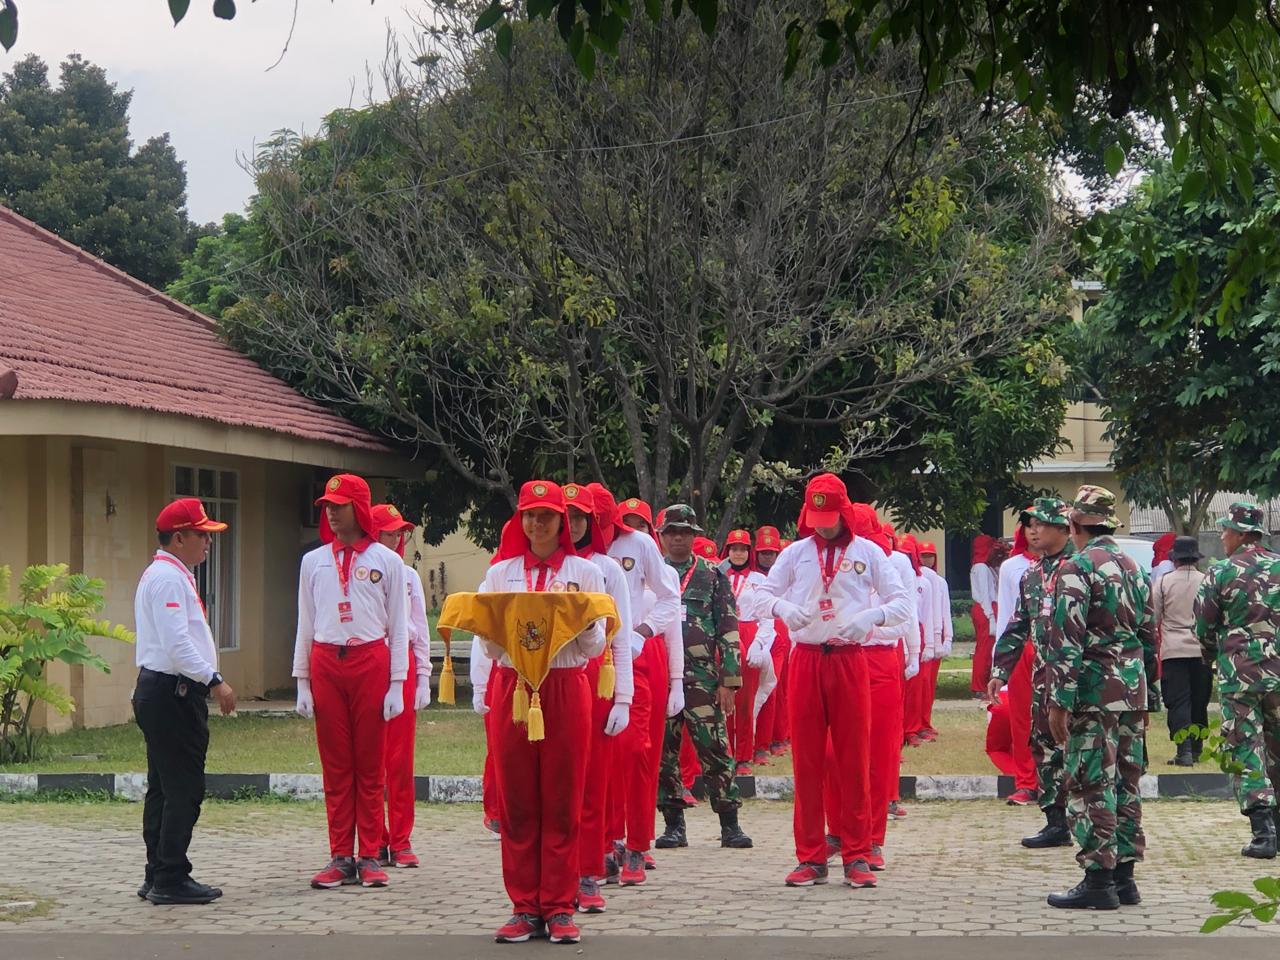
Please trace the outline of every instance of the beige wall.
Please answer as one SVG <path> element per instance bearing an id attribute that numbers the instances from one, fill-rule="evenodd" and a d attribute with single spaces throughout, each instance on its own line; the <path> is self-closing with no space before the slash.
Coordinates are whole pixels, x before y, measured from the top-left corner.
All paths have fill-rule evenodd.
<path id="1" fill-rule="evenodd" d="M 476 590 L 483 580 L 492 554 L 470 541 L 462 531 L 448 535 L 438 546 L 423 545 L 416 535 L 406 546 L 406 556 L 412 560 L 415 552 L 422 554 L 415 566 L 422 578 L 428 607 L 438 607 L 447 593 Z M 442 583 L 441 573 L 442 567 L 444 574 Z"/>

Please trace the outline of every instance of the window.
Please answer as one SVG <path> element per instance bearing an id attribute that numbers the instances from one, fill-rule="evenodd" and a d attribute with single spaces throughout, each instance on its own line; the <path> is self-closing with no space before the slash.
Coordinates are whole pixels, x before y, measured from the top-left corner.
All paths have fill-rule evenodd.
<path id="1" fill-rule="evenodd" d="M 229 525 L 228 530 L 213 536 L 207 561 L 196 569 L 195 576 L 198 590 L 205 604 L 213 637 L 220 651 L 238 649 L 239 551 L 239 477 L 237 471 L 190 465 L 174 465 L 172 473 L 172 497 L 197 497 L 201 499 L 209 516 Z"/>

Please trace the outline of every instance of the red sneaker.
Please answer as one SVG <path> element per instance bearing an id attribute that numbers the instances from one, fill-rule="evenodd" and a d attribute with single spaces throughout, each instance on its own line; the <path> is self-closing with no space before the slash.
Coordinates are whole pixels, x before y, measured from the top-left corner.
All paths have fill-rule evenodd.
<path id="1" fill-rule="evenodd" d="M 605 913 L 606 908 L 606 901 L 600 893 L 600 887 L 598 881 L 593 877 L 584 877 L 580 879 L 579 892 L 577 899 L 577 908 L 579 912 L 591 914 Z"/>
<path id="2" fill-rule="evenodd" d="M 785 743 L 781 741 L 775 741 L 770 743 L 769 753 L 774 756 L 780 756 L 785 754 L 787 748 Z"/>
<path id="3" fill-rule="evenodd" d="M 388 876 L 375 858 L 362 858 L 355 863 L 361 885 L 366 888 L 379 887 L 386 887 L 390 881 Z"/>
<path id="4" fill-rule="evenodd" d="M 682 796 L 682 800 L 686 807 L 692 807 L 698 805 L 699 802 L 690 789 L 684 788 Z"/>
<path id="5" fill-rule="evenodd" d="M 484 819 L 485 829 L 489 831 L 493 836 L 494 839 L 500 839 L 501 832 L 500 823 L 496 818 Z"/>
<path id="6" fill-rule="evenodd" d="M 826 864 L 801 863 L 786 876 L 785 884 L 790 887 L 804 887 L 827 884 L 828 880 L 828 869 Z"/>
<path id="7" fill-rule="evenodd" d="M 656 862 L 652 854 L 645 852 L 643 855 L 645 870 L 656 870 L 657 866 Z"/>
<path id="8" fill-rule="evenodd" d="M 1022 806 L 1029 805 L 1037 801 L 1038 795 L 1036 791 L 1025 788 L 1020 788 L 1012 793 L 1007 799 L 1007 804 Z"/>
<path id="9" fill-rule="evenodd" d="M 609 852 L 605 858 L 605 871 L 604 882 L 607 884 L 615 884 L 619 882 L 620 870 L 620 864 L 617 852 Z"/>
<path id="10" fill-rule="evenodd" d="M 396 868 L 418 868 L 420 865 L 420 860 L 410 847 L 405 849 L 391 852 L 390 865 Z"/>
<path id="11" fill-rule="evenodd" d="M 630 886 L 643 884 L 646 878 L 643 854 L 637 851 L 633 851 L 628 849 L 625 854 L 625 858 L 621 865 L 619 875 L 619 883 L 623 886 Z"/>
<path id="12" fill-rule="evenodd" d="M 379 865 L 385 867 L 392 865 L 392 856 L 388 845 L 384 845 L 379 847 L 376 859 Z"/>
<path id="13" fill-rule="evenodd" d="M 495 941 L 501 943 L 513 943 L 526 942 L 532 937 L 541 934 L 543 930 L 543 923 L 540 917 L 530 914 L 514 914 L 509 921 L 495 932 Z"/>
<path id="14" fill-rule="evenodd" d="M 876 886 L 877 881 L 866 859 L 858 858 L 844 865 L 845 884 L 851 887 L 860 888 L 871 888 Z"/>
<path id="15" fill-rule="evenodd" d="M 922 739 L 918 734 L 912 733 L 906 737 L 906 745 L 913 747 L 920 747 L 924 741 Z"/>
<path id="16" fill-rule="evenodd" d="M 829 834 L 826 836 L 827 858 L 828 863 L 833 859 L 841 854 L 842 843 L 839 837 Z"/>
<path id="17" fill-rule="evenodd" d="M 581 939 L 581 932 L 575 923 L 571 914 L 561 913 L 548 918 L 546 922 L 547 932 L 551 943 L 559 944 L 564 943 L 578 943 Z"/>
<path id="18" fill-rule="evenodd" d="M 768 765 L 770 758 L 770 754 L 768 750 L 762 749 L 758 749 L 754 752 L 753 759 L 753 763 L 756 765 Z"/>
<path id="19" fill-rule="evenodd" d="M 326 868 L 315 875 L 311 880 L 311 887 L 317 889 L 331 889 L 346 885 L 354 884 L 358 882 L 357 868 L 353 857 L 335 857 Z"/>
<path id="20" fill-rule="evenodd" d="M 739 762 L 736 767 L 736 776 L 752 776 L 752 769 L 750 764 L 743 762 Z"/>
<path id="21" fill-rule="evenodd" d="M 881 871 L 885 869 L 885 861 L 881 847 L 873 845 L 871 851 L 870 855 L 867 859 L 867 863 L 872 871 Z"/>
<path id="22" fill-rule="evenodd" d="M 920 731 L 919 735 L 920 739 L 926 742 L 932 742 L 937 740 L 939 734 L 937 730 L 930 727 Z"/>
<path id="23" fill-rule="evenodd" d="M 888 820 L 901 820 L 907 818 L 908 814 L 906 808 L 898 801 L 894 801 L 890 803 L 888 811 Z"/>

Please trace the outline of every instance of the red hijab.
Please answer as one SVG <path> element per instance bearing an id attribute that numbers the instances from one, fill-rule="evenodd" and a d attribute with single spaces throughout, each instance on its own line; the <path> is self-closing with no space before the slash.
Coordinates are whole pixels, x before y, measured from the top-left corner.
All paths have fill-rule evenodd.
<path id="1" fill-rule="evenodd" d="M 991 553 L 991 550 L 995 542 L 994 538 L 984 533 L 981 533 L 974 537 L 972 544 L 972 564 L 974 565 L 987 563 Z"/>
<path id="2" fill-rule="evenodd" d="M 1153 567 L 1169 559 L 1171 551 L 1175 541 L 1176 536 L 1172 531 L 1163 535 L 1154 542 L 1154 546 Z"/>
<path id="3" fill-rule="evenodd" d="M 920 544 L 913 535 L 907 535 L 898 539 L 897 546 L 897 550 L 907 555 L 911 562 L 914 571 L 917 577 L 921 576 L 921 572 L 922 566 L 920 560 Z"/>
<path id="4" fill-rule="evenodd" d="M 502 561 L 525 556 L 532 547 L 522 528 L 521 516 L 524 511 L 539 508 L 551 509 L 561 516 L 560 535 L 560 546 L 567 556 L 575 553 L 570 536 L 564 495 L 560 486 L 550 481 L 532 480 L 523 484 L 519 494 L 516 512 L 504 525 L 498 550 L 491 561 L 491 565 Z"/>
<path id="5" fill-rule="evenodd" d="M 873 507 L 864 503 L 854 503 L 852 507 L 854 519 L 853 531 L 856 536 L 866 539 L 874 543 L 882 549 L 886 556 L 890 555 L 893 550 L 892 542 L 889 536 L 884 532 Z"/>
<path id="6" fill-rule="evenodd" d="M 595 506 L 594 515 L 595 521 L 604 529 L 606 545 L 611 544 L 618 532 L 627 532 L 631 529 L 622 522 L 622 513 L 611 492 L 600 483 L 589 483 L 586 488 L 591 492 Z"/>
<path id="7" fill-rule="evenodd" d="M 1013 544 L 1010 556 L 1023 556 L 1030 560 L 1035 560 L 1035 554 L 1030 550 L 1026 535 L 1026 529 L 1024 525 L 1020 523 L 1017 527 L 1015 532 Z"/>
<path id="8" fill-rule="evenodd" d="M 845 484 L 835 474 L 826 473 L 813 477 L 806 487 L 804 501 L 798 521 L 798 537 L 803 538 L 813 535 L 817 526 L 826 527 L 832 525 L 837 517 L 842 521 L 845 529 L 851 536 L 855 536 L 855 519 Z"/>

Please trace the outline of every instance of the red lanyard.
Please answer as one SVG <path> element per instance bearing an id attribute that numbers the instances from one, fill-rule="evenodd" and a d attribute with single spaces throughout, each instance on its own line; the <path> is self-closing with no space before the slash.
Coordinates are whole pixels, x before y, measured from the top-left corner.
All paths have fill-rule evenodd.
<path id="1" fill-rule="evenodd" d="M 817 551 L 819 564 L 819 571 L 822 582 L 824 594 L 829 593 L 829 588 L 842 564 L 849 545 L 847 542 L 842 548 L 839 555 L 831 566 L 829 574 L 824 561 L 822 545 L 815 539 L 815 547 Z M 827 560 L 831 559 L 834 549 L 834 545 L 829 545 L 827 551 Z"/>
<path id="2" fill-rule="evenodd" d="M 731 572 L 731 586 L 734 597 L 739 598 L 743 589 L 748 581 L 749 572 L 745 571 L 741 573 L 736 572 Z"/>
<path id="3" fill-rule="evenodd" d="M 182 571 L 193 591 L 200 605 L 203 614 L 207 615 L 204 603 L 199 593 L 194 577 L 189 569 L 183 564 L 167 554 L 157 552 L 154 559 L 167 563 Z"/>
<path id="4" fill-rule="evenodd" d="M 349 593 L 350 570 L 356 552 L 353 546 L 343 544 L 336 540 L 331 544 L 340 585 L 345 598 Z M 343 550 L 347 551 L 339 558 Z"/>
<path id="5" fill-rule="evenodd" d="M 694 574 L 698 567 L 698 558 L 694 556 L 691 560 L 691 565 L 689 570 L 682 578 L 680 584 L 680 592 L 682 596 L 691 581 Z"/>
<path id="6" fill-rule="evenodd" d="M 529 568 L 525 568 L 526 592 L 544 592 L 547 585 L 547 579 L 548 565 L 539 563 L 537 566 L 538 572 L 538 578 L 535 585 Z"/>

